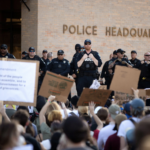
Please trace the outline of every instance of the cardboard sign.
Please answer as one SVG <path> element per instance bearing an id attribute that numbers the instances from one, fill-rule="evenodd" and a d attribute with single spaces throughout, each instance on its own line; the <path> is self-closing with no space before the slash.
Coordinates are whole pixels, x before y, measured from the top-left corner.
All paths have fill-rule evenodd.
<path id="1" fill-rule="evenodd" d="M 150 96 L 150 89 L 145 89 L 147 97 L 148 96 Z"/>
<path id="2" fill-rule="evenodd" d="M 60 75 L 58 75 L 54 73 L 47 71 L 43 81 L 42 85 L 40 89 L 39 94 L 40 95 L 47 98 L 51 95 L 57 96 L 56 97 L 56 99 L 57 101 L 66 102 L 67 99 L 70 92 L 72 86 L 74 82 L 74 80 Z"/>
<path id="3" fill-rule="evenodd" d="M 107 85 L 100 85 L 99 89 L 107 90 Z"/>
<path id="4" fill-rule="evenodd" d="M 0 96 L 2 101 L 4 101 L 4 104 L 16 105 L 29 106 L 36 106 L 37 94 L 38 81 L 39 67 L 39 61 L 24 60 L 14 59 L 0 59 Z"/>
<path id="5" fill-rule="evenodd" d="M 132 95 L 132 91 L 131 88 L 137 89 L 138 85 L 139 78 L 140 74 L 141 71 L 137 69 L 133 68 L 132 68 L 121 66 L 116 65 L 115 72 L 110 86 L 110 90 L 118 91 L 120 92 L 127 93 Z"/>
<path id="6" fill-rule="evenodd" d="M 79 106 L 88 106 L 91 101 L 95 102 L 96 106 L 104 106 L 112 91 L 110 90 L 93 89 L 91 89 L 85 88 L 82 93 L 77 104 Z"/>

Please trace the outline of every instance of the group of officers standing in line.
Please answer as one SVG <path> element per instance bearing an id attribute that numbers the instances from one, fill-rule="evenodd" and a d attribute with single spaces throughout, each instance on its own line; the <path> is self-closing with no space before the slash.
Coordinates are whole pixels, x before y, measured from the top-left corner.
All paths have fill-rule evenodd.
<path id="1" fill-rule="evenodd" d="M 110 56 L 110 60 L 106 61 L 102 69 L 101 76 L 99 73 L 97 68 L 101 67 L 102 63 L 100 56 L 98 52 L 92 50 L 92 44 L 91 40 L 87 39 L 84 42 L 84 46 L 79 45 L 81 44 L 76 44 L 75 47 L 76 52 L 73 57 L 71 63 L 66 59 L 63 57 L 65 57 L 64 52 L 63 50 L 58 50 L 57 54 L 57 58 L 53 58 L 53 56 L 52 52 L 47 53 L 47 50 L 43 50 L 42 55 L 44 56 L 40 58 L 39 56 L 35 54 L 35 49 L 34 47 L 30 47 L 28 51 L 28 54 L 26 51 L 22 52 L 22 59 L 29 60 L 36 60 L 40 62 L 39 75 L 39 83 L 38 90 L 39 90 L 46 72 L 46 71 L 50 71 L 57 74 L 67 77 L 69 73 L 75 80 L 76 86 L 78 96 L 80 96 L 82 92 L 84 87 L 89 88 L 91 85 L 94 79 L 99 79 L 100 76 L 100 80 L 101 84 L 103 84 L 107 85 L 107 89 L 109 89 L 115 70 L 115 66 L 117 65 L 129 67 L 134 68 L 141 70 L 141 73 L 138 87 L 139 89 L 150 88 L 150 52 L 145 53 L 144 56 L 144 60 L 140 61 L 137 57 L 137 52 L 134 50 L 131 51 L 131 60 L 129 60 L 125 54 L 125 51 L 121 49 L 115 50 Z M 15 58 L 13 55 L 8 53 L 8 48 L 6 44 L 2 44 L 0 48 L 0 57 L 11 58 Z M 103 83 L 103 78 L 105 79 L 105 83 Z"/>

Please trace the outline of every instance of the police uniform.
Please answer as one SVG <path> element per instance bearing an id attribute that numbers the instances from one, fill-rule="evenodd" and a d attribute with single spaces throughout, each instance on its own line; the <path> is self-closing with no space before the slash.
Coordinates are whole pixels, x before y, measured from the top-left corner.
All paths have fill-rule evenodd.
<path id="1" fill-rule="evenodd" d="M 105 85 L 107 85 L 107 89 L 109 89 L 113 75 L 114 74 L 110 74 L 108 70 L 110 60 L 109 60 L 107 61 L 106 61 L 103 67 L 101 74 L 101 78 L 105 78 Z M 113 53 L 113 55 L 116 55 L 117 53 L 116 49 Z M 116 58 L 112 58 L 111 61 L 114 61 L 115 59 Z"/>
<path id="2" fill-rule="evenodd" d="M 77 83 L 78 77 L 77 70 L 78 70 L 76 65 L 77 63 L 77 59 L 79 55 L 79 51 L 81 51 L 81 45 L 80 44 L 76 44 L 75 47 L 76 53 L 74 55 L 70 64 L 70 74 L 69 72 L 70 75 L 75 74 L 76 76 L 75 80 L 76 86 L 77 89 Z"/>
<path id="3" fill-rule="evenodd" d="M 48 67 L 48 70 L 54 73 L 59 74 L 63 76 L 66 76 L 67 78 L 69 71 L 70 73 L 70 65 L 69 61 L 65 59 L 61 60 L 57 59 L 59 58 L 53 58 Z M 58 51 L 58 56 L 59 54 L 63 54 L 65 53 L 61 50 Z"/>
<path id="4" fill-rule="evenodd" d="M 0 58 L 10 58 L 15 59 L 15 56 L 7 52 L 4 56 L 0 53 Z M 6 44 L 2 44 L 0 48 L 1 49 L 7 49 L 8 48 Z"/>
<path id="5" fill-rule="evenodd" d="M 78 77 L 79 76 L 78 78 L 77 89 L 78 96 L 80 96 L 82 92 L 84 87 L 89 88 L 93 82 L 93 80 L 97 78 L 98 67 L 99 67 L 103 64 L 102 63 L 101 59 L 99 55 L 96 51 L 91 50 L 91 52 L 89 54 L 85 51 L 80 53 L 77 59 L 77 62 L 80 61 L 84 54 L 87 54 L 89 56 L 90 54 L 94 54 L 93 55 L 98 61 L 98 66 L 96 66 L 93 60 L 90 58 L 89 57 L 85 59 L 81 66 L 77 69 L 79 69 Z M 85 44 L 87 42 L 91 43 L 91 41 L 89 40 L 85 40 Z"/>
<path id="6" fill-rule="evenodd" d="M 141 61 L 139 59 L 135 58 L 134 60 L 132 59 L 130 59 L 131 64 L 133 68 L 135 68 L 139 69 L 140 65 L 141 65 Z M 138 54 L 137 53 L 134 49 L 132 52 L 131 50 L 131 54 L 134 53 Z"/>
<path id="7" fill-rule="evenodd" d="M 142 63 L 141 64 L 139 68 L 141 71 L 139 82 L 138 89 L 141 89 L 150 88 L 150 61 L 146 61 L 144 60 L 140 62 Z"/>
<path id="8" fill-rule="evenodd" d="M 115 67 L 116 65 L 119 65 L 119 66 L 128 66 L 127 64 L 131 65 L 131 62 L 127 58 L 121 58 L 121 59 L 118 59 L 118 58 L 113 58 L 109 61 L 109 65 L 115 61 L 116 61 L 113 67 L 112 67 L 113 73 L 114 73 Z M 126 52 L 123 50 L 122 49 L 119 49 L 117 50 L 117 53 L 122 53 L 122 54 Z M 127 63 L 127 64 L 126 64 Z"/>

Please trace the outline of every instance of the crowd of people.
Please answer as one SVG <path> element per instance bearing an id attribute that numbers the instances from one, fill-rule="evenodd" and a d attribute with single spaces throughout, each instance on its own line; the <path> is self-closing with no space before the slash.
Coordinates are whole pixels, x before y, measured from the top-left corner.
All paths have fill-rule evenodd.
<path id="1" fill-rule="evenodd" d="M 35 47 L 30 47 L 28 51 L 22 52 L 22 59 L 27 60 L 36 60 L 40 62 L 39 71 L 39 81 L 38 90 L 39 90 L 47 70 L 48 71 L 67 77 L 69 73 L 75 80 L 77 92 L 77 95 L 73 96 L 72 97 L 70 92 L 66 103 L 55 101 L 55 95 L 52 95 L 47 99 L 39 95 L 37 97 L 37 103 L 33 113 L 29 111 L 28 107 L 11 105 L 0 106 L 0 113 L 2 116 L 2 122 L 0 125 L 0 150 L 13 150 L 13 148 L 25 145 L 32 145 L 34 150 L 92 150 L 145 150 L 150 149 L 149 139 L 150 135 L 149 128 L 150 124 L 150 120 L 149 116 L 150 112 L 145 106 L 145 101 L 139 98 L 139 90 L 132 88 L 135 98 L 131 100 L 123 105 L 118 105 L 114 98 L 112 93 L 104 106 L 96 106 L 92 99 L 88 106 L 77 106 L 77 103 L 84 87 L 89 88 L 91 85 L 94 79 L 98 79 L 101 84 L 107 85 L 107 89 L 109 89 L 116 65 L 124 66 L 132 68 L 140 69 L 141 71 L 138 88 L 150 88 L 150 52 L 144 53 L 144 60 L 141 61 L 137 59 L 137 53 L 135 50 L 131 51 L 131 60 L 129 60 L 125 54 L 125 51 L 121 49 L 116 50 L 110 55 L 110 59 L 104 63 L 101 75 L 97 69 L 103 64 L 99 53 L 91 49 L 92 41 L 88 39 L 84 41 L 84 47 L 76 43 L 75 48 L 76 52 L 73 57 L 71 63 L 65 58 L 64 50 L 58 50 L 56 58 L 53 58 L 53 53 L 46 50 L 43 50 L 41 58 L 35 54 Z M 8 53 L 8 48 L 6 44 L 2 44 L 0 48 L 0 57 L 5 58 L 11 58 L 16 59 L 13 55 Z"/>

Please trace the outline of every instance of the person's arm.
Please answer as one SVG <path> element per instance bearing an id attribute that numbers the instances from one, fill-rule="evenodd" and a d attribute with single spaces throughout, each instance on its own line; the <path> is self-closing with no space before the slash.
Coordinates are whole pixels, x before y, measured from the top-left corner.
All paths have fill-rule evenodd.
<path id="1" fill-rule="evenodd" d="M 122 150 L 127 146 L 126 143 L 125 139 L 122 135 L 120 138 L 120 150 Z"/>
<path id="2" fill-rule="evenodd" d="M 90 102 L 89 104 L 89 108 L 90 112 L 94 119 L 97 124 L 97 129 L 100 130 L 101 130 L 102 126 L 103 128 L 103 123 L 102 122 L 99 118 L 94 112 L 95 105 L 94 102 Z"/>
<path id="3" fill-rule="evenodd" d="M 93 60 L 95 65 L 98 67 L 100 67 L 102 64 L 102 62 L 99 55 L 97 53 L 96 57 L 98 58 L 96 58 L 92 55 L 94 54 L 90 54 L 89 57 Z"/>
<path id="4" fill-rule="evenodd" d="M 115 60 L 109 64 L 108 69 L 112 69 L 113 68 L 115 64 L 118 59 Z"/>
<path id="5" fill-rule="evenodd" d="M 0 109 L 0 113 L 4 119 L 5 122 L 10 122 L 10 120 L 5 111 L 5 109 L 3 105 Z"/>
<path id="6" fill-rule="evenodd" d="M 135 90 L 134 88 L 130 88 L 133 90 L 134 96 L 135 98 L 139 98 L 139 90 Z"/>
<path id="7" fill-rule="evenodd" d="M 47 103 L 45 104 L 40 112 L 39 116 L 40 124 L 41 126 L 42 123 L 46 123 L 46 121 L 45 114 L 49 105 L 50 105 L 51 101 L 55 99 L 55 98 L 56 97 L 51 95 L 48 99 Z"/>
<path id="8" fill-rule="evenodd" d="M 65 104 L 62 102 L 61 101 L 61 105 L 65 115 L 65 119 L 67 119 L 68 115 Z"/>
<path id="9" fill-rule="evenodd" d="M 105 63 L 102 69 L 101 75 L 101 79 L 105 77 L 106 70 L 108 69 L 108 62 L 105 62 Z"/>
<path id="10" fill-rule="evenodd" d="M 65 62 L 67 63 L 67 67 L 65 71 L 61 73 L 61 75 L 65 75 L 69 73 L 70 71 L 70 65 L 69 61 Z"/>
<path id="11" fill-rule="evenodd" d="M 77 67 L 81 67 L 82 64 L 87 57 L 88 57 L 87 54 L 84 54 L 82 58 L 77 62 Z M 79 55 L 79 59 L 80 57 L 82 55 Z"/>

